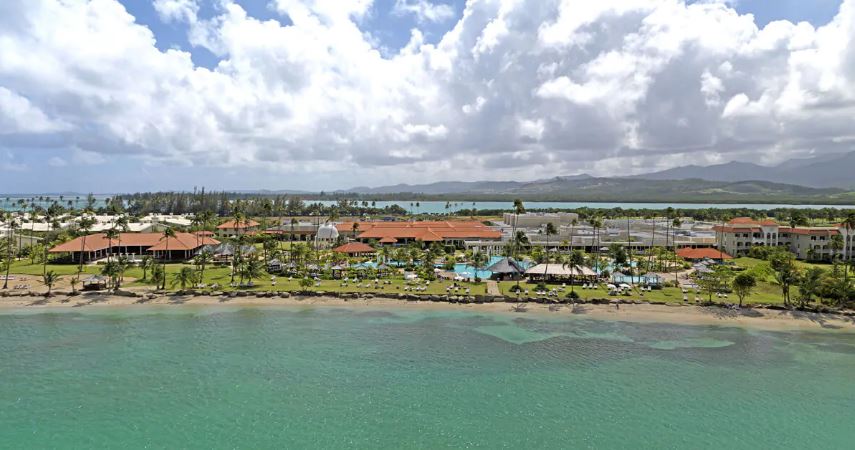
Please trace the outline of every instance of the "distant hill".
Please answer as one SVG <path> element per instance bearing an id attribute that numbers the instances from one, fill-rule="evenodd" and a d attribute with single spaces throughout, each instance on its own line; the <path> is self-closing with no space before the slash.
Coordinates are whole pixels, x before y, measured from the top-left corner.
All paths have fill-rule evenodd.
<path id="1" fill-rule="evenodd" d="M 714 181 L 698 179 L 676 180 L 650 180 L 634 178 L 600 178 L 588 176 L 571 177 L 560 177 L 530 182 L 446 182 L 421 185 L 398 185 L 367 189 L 358 188 L 346 192 L 373 195 L 375 199 L 390 198 L 398 199 L 417 198 L 444 200 L 506 200 L 518 197 L 530 201 L 568 201 L 683 202 L 766 203 L 855 204 L 855 194 L 839 188 L 815 188 L 764 181 Z"/>
<path id="2" fill-rule="evenodd" d="M 752 163 L 736 162 L 707 166 L 691 165 L 669 169 L 658 172 L 638 175 L 630 177 L 636 179 L 659 180 L 702 179 L 714 181 L 733 181 L 756 180 L 780 183 L 786 183 L 818 188 L 826 188 L 835 187 L 847 189 L 855 189 L 855 152 L 842 154 L 828 155 L 812 158 L 790 160 L 776 166 L 764 166 Z"/>

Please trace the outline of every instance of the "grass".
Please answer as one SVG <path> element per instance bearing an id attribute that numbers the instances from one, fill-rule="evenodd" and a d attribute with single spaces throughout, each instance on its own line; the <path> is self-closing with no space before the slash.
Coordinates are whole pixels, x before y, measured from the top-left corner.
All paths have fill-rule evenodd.
<path id="1" fill-rule="evenodd" d="M 671 303 L 683 303 L 683 295 L 681 289 L 672 287 L 667 287 L 662 289 L 642 293 L 635 291 L 630 296 L 619 296 L 623 298 Z M 766 282 L 760 282 L 752 295 L 745 299 L 745 304 L 782 304 L 783 302 L 778 285 Z M 594 289 L 584 289 L 580 286 L 576 286 L 574 290 L 579 294 L 580 299 L 586 300 L 608 298 L 614 297 L 609 295 L 608 290 L 602 287 Z M 517 284 L 514 280 L 499 282 L 500 291 L 507 296 L 517 296 L 510 289 Z M 520 288 L 529 290 L 529 295 L 533 296 L 536 289 L 536 283 L 520 282 Z M 702 293 L 696 293 L 689 289 L 688 297 L 690 302 L 694 302 L 694 297 L 698 296 L 702 300 L 709 300 L 709 295 Z M 736 303 L 739 299 L 731 293 L 727 301 Z M 572 290 L 568 285 L 559 295 L 565 296 Z M 560 285 L 546 285 L 550 288 L 560 289 Z M 714 302 L 718 300 L 714 295 L 713 297 Z M 794 296 L 797 289 L 793 289 Z"/>
<path id="2" fill-rule="evenodd" d="M 312 286 L 309 290 L 331 292 L 405 293 L 404 288 L 410 284 L 400 277 L 384 278 L 391 281 L 391 285 L 381 285 L 381 289 L 375 289 L 372 282 L 370 287 L 357 287 L 352 283 L 342 287 L 342 280 L 321 280 L 319 287 Z M 276 276 L 276 286 L 272 286 L 270 275 L 266 274 L 253 280 L 254 287 L 240 290 L 262 291 L 299 291 L 304 290 L 299 284 L 299 279 L 295 278 L 289 281 L 288 277 Z M 210 266 L 205 269 L 202 283 L 208 286 L 219 284 L 218 290 L 229 291 L 237 289 L 230 287 L 231 277 L 230 268 L 223 266 Z M 143 273 L 139 267 L 130 267 L 125 272 L 126 281 L 122 287 L 155 287 L 150 278 L 152 272 L 148 271 L 148 280 L 142 280 Z M 16 261 L 10 270 L 10 275 L 19 275 L 42 276 L 42 264 L 31 264 L 27 261 Z M 177 263 L 166 264 L 167 288 L 171 290 L 180 289 L 179 285 L 173 284 L 176 275 L 183 267 L 195 267 L 191 264 Z M 79 266 L 72 264 L 48 264 L 47 271 L 52 270 L 64 278 L 76 274 Z M 432 281 L 425 291 L 418 294 L 442 295 L 446 294 L 446 287 L 453 285 L 453 281 Z M 470 289 L 470 295 L 482 295 L 486 293 L 486 283 L 476 283 L 458 282 L 457 285 Z M 84 274 L 99 274 L 102 266 L 84 266 Z"/>

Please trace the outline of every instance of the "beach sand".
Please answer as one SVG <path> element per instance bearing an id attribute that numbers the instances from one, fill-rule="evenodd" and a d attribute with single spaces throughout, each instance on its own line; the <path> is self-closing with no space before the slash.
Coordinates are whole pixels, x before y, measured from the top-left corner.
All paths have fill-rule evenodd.
<path id="1" fill-rule="evenodd" d="M 749 327 L 767 330 L 791 331 L 802 330 L 831 330 L 845 332 L 855 332 L 855 317 L 842 315 L 759 309 L 732 310 L 716 307 L 648 305 L 644 304 L 602 305 L 587 304 L 550 306 L 545 304 L 527 303 L 524 312 L 514 311 L 514 303 L 500 303 L 465 304 L 424 301 L 410 301 L 386 298 L 348 299 L 315 296 L 282 298 L 191 296 L 164 295 L 148 300 L 132 297 L 98 294 L 85 294 L 76 296 L 57 296 L 47 299 L 40 296 L 0 297 L 0 311 L 7 310 L 52 311 L 74 308 L 134 308 L 206 306 L 211 307 L 222 306 L 303 308 L 307 307 L 324 308 L 345 307 L 387 310 L 404 309 L 437 310 L 449 310 L 536 316 L 569 317 L 638 322 Z"/>

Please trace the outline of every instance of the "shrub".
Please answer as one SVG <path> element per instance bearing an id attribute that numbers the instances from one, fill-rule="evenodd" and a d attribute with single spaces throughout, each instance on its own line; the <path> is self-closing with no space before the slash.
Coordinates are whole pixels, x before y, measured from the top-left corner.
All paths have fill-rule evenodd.
<path id="1" fill-rule="evenodd" d="M 574 291 L 572 291 L 567 294 L 567 298 L 573 300 L 578 300 L 580 297 L 578 293 Z"/>

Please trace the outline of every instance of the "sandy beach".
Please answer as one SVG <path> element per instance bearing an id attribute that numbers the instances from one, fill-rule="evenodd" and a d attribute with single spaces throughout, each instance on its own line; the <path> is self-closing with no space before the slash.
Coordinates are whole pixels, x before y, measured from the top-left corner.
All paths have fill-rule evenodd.
<path id="1" fill-rule="evenodd" d="M 598 304 L 554 305 L 527 303 L 523 311 L 516 310 L 513 303 L 470 303 L 466 304 L 425 301 L 410 301 L 386 298 L 354 299 L 320 296 L 293 296 L 288 298 L 199 296 L 162 295 L 152 299 L 100 294 L 85 294 L 76 296 L 59 295 L 49 298 L 38 296 L 0 297 L 0 311 L 23 310 L 59 311 L 63 309 L 185 307 L 215 307 L 219 306 L 303 308 L 307 307 L 326 308 L 340 307 L 391 310 L 399 309 L 448 310 L 540 316 L 585 318 L 637 322 L 750 327 L 767 330 L 791 331 L 802 330 L 830 330 L 844 332 L 855 332 L 855 317 L 836 314 L 825 314 L 764 309 L 750 309 L 734 310 L 717 307 L 639 304 L 607 305 Z"/>

